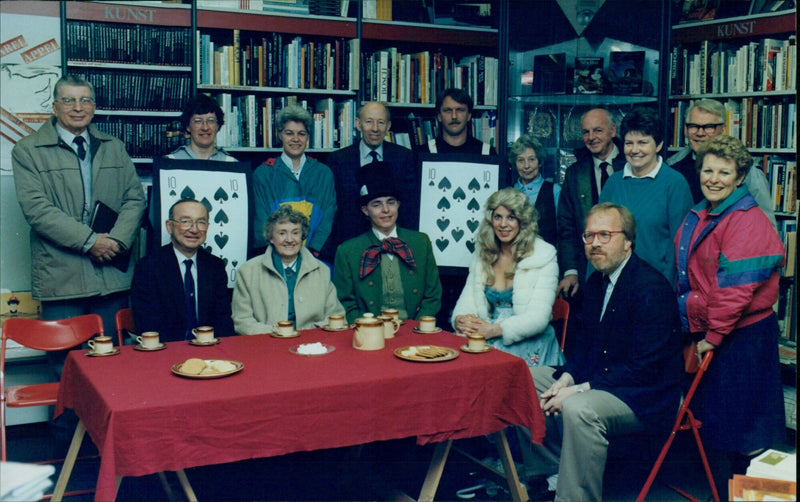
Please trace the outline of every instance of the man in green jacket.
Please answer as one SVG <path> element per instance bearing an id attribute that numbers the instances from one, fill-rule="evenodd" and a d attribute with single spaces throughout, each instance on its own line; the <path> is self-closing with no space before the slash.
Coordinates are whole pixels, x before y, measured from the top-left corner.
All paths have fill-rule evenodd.
<path id="1" fill-rule="evenodd" d="M 41 301 L 43 319 L 50 320 L 92 313 L 103 316 L 106 334 L 114 333 L 114 315 L 118 309 L 127 307 L 133 267 L 128 267 L 131 257 L 111 263 L 114 258 L 124 255 L 132 246 L 137 235 L 145 205 L 144 191 L 133 164 L 120 140 L 101 132 L 91 124 L 95 110 L 95 94 L 92 85 L 82 77 L 66 75 L 55 83 L 53 105 L 54 117 L 42 124 L 39 130 L 17 142 L 11 154 L 17 197 L 23 213 L 30 226 L 31 266 L 31 284 L 33 297 Z M 94 209 L 100 202 L 119 215 L 109 232 L 95 232 L 90 226 Z"/>
<path id="2" fill-rule="evenodd" d="M 398 308 L 401 319 L 417 319 L 421 316 L 436 316 L 440 309 L 442 289 L 429 237 L 423 233 L 397 227 L 396 223 L 400 204 L 398 192 L 388 166 L 370 169 L 361 168 L 356 175 L 361 201 L 361 211 L 371 221 L 371 229 L 361 235 L 344 242 L 337 249 L 334 266 L 334 281 L 340 302 L 345 308 L 348 322 L 352 322 L 367 311 L 379 316 L 383 308 Z"/>

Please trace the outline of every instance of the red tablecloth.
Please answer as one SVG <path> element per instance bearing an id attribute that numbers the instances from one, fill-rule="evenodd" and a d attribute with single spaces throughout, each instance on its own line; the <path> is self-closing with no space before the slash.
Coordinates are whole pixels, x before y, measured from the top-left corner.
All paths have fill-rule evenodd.
<path id="1" fill-rule="evenodd" d="M 199 347 L 183 342 L 171 343 L 162 351 L 140 352 L 126 345 L 118 356 L 87 357 L 82 350 L 70 353 L 64 366 L 56 413 L 73 407 L 102 455 L 95 499 L 108 500 L 115 496 L 115 476 L 136 476 L 191 467 L 414 436 L 420 444 L 489 434 L 510 425 L 523 425 L 531 429 L 534 440 L 540 442 L 544 435 L 544 422 L 528 367 L 522 359 L 494 350 L 484 354 L 461 353 L 454 361 L 431 363 L 407 362 L 394 356 L 393 349 L 407 345 L 434 344 L 457 348 L 467 340 L 448 333 L 417 335 L 410 329 L 417 323 L 407 322 L 381 351 L 362 351 L 352 348 L 352 330 L 332 334 L 321 330 L 304 331 L 298 338 L 279 339 L 264 335 L 224 338 L 219 345 Z M 191 357 L 235 360 L 245 364 L 242 372 L 219 379 L 198 380 L 175 376 L 170 367 Z M 289 352 L 290 347 L 319 341 L 336 347 L 334 352 L 321 356 L 299 356 Z"/>

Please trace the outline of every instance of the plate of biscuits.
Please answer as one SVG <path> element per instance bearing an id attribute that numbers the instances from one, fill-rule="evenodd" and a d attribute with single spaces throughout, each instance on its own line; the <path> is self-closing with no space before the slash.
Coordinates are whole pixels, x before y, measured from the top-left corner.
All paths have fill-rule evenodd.
<path id="1" fill-rule="evenodd" d="M 410 361 L 419 362 L 439 362 L 448 361 L 457 358 L 459 354 L 458 350 L 447 347 L 432 345 L 418 345 L 414 346 L 408 346 L 395 349 L 393 354 L 398 358 Z"/>
<path id="2" fill-rule="evenodd" d="M 243 369 L 243 363 L 237 361 L 227 360 L 191 358 L 183 362 L 175 364 L 171 367 L 171 371 L 175 374 L 183 377 L 199 379 L 210 379 L 228 376 L 237 373 Z"/>

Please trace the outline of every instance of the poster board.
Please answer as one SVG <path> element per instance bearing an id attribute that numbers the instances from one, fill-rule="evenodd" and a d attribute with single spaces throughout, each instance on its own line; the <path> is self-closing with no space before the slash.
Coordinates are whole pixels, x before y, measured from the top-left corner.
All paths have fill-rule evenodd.
<path id="1" fill-rule="evenodd" d="M 422 170 L 419 229 L 430 237 L 437 266 L 461 267 L 468 268 L 475 251 L 475 235 L 483 215 L 483 207 L 489 196 L 499 189 L 500 168 L 497 156 L 490 156 L 459 154 L 420 154 Z"/>
<path id="2" fill-rule="evenodd" d="M 198 200 L 209 209 L 209 225 L 206 242 L 201 247 L 225 261 L 229 287 L 233 288 L 237 268 L 245 262 L 252 244 L 250 225 L 253 209 L 250 164 L 245 162 L 225 162 L 202 160 L 176 160 L 161 157 L 154 160 L 152 204 L 153 226 L 157 241 L 163 246 L 170 242 L 170 237 L 166 230 L 164 222 L 168 219 L 169 208 L 180 199 L 191 198 Z"/>

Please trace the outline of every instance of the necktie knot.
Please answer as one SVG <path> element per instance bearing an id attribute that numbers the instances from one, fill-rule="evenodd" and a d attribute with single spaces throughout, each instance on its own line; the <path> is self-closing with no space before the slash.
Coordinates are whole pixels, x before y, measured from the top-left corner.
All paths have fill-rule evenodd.
<path id="1" fill-rule="evenodd" d="M 369 152 L 369 155 L 372 159 L 371 163 L 372 162 L 377 162 L 379 161 L 378 157 L 378 153 L 375 151 L 373 150 Z"/>
<path id="2" fill-rule="evenodd" d="M 77 145 L 77 154 L 80 160 L 84 160 L 86 156 L 85 139 L 80 136 L 76 136 L 72 142 Z"/>

